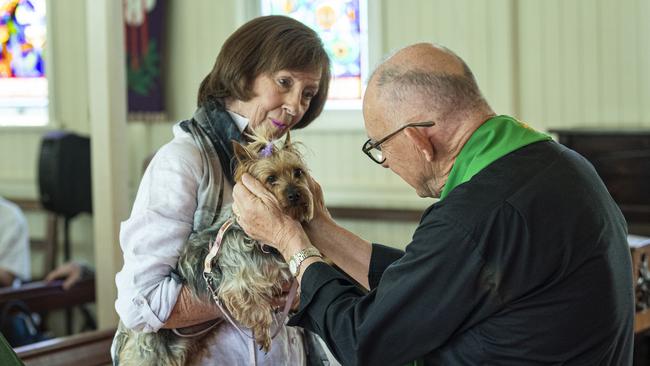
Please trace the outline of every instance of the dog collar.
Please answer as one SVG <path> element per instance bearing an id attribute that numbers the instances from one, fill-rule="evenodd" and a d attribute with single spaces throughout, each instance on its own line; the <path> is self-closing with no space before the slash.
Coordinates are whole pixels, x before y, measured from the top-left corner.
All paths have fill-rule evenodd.
<path id="1" fill-rule="evenodd" d="M 215 239 L 211 245 L 209 252 L 204 261 L 204 274 L 211 273 L 212 269 L 212 261 L 217 255 L 220 249 L 222 240 L 223 240 L 223 236 L 227 230 L 231 227 L 234 221 L 231 217 L 222 225 Z"/>

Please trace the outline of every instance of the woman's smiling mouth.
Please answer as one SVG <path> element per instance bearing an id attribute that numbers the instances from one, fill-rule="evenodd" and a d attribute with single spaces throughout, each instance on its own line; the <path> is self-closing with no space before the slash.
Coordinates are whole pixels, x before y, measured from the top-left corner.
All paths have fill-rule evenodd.
<path id="1" fill-rule="evenodd" d="M 273 119 L 275 118 L 270 118 L 271 121 L 273 125 L 277 127 L 279 129 L 284 129 L 288 126 L 286 124 L 279 120 Z"/>

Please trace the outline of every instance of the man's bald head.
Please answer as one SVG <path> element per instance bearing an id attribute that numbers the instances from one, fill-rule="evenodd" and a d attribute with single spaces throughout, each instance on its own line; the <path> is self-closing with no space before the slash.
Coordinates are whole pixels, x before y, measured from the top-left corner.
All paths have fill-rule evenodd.
<path id="1" fill-rule="evenodd" d="M 411 45 L 399 50 L 385 60 L 377 71 L 384 67 L 407 67 L 432 71 L 453 75 L 460 75 L 469 71 L 463 60 L 450 50 L 444 47 L 430 43 L 420 43 Z"/>
<path id="2" fill-rule="evenodd" d="M 446 48 L 427 43 L 421 43 L 404 48 L 393 55 L 380 65 L 371 76 L 368 87 L 369 97 L 378 98 L 381 104 L 395 106 L 393 103 L 408 104 L 410 108 L 423 109 L 435 113 L 440 120 L 455 120 L 475 110 L 490 109 L 482 96 L 472 72 L 462 59 Z"/>
<path id="3" fill-rule="evenodd" d="M 366 131 L 372 143 L 382 140 L 381 151 L 384 158 L 383 166 L 389 168 L 415 189 L 420 197 L 439 197 L 456 158 L 473 132 L 494 113 L 481 95 L 473 75 L 462 59 L 447 49 L 430 44 L 417 44 L 402 49 L 383 62 L 372 75 L 364 96 L 363 112 Z M 410 123 L 433 121 L 435 125 L 399 129 Z M 391 136 L 391 140 L 386 140 L 386 136 Z"/>

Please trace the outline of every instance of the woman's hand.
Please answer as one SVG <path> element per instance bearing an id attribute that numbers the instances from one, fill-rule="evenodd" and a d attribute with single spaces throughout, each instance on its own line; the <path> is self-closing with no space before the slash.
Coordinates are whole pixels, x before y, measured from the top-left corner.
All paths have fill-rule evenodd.
<path id="1" fill-rule="evenodd" d="M 284 213 L 277 199 L 258 181 L 248 174 L 243 174 L 241 183 L 236 184 L 233 189 L 234 202 L 232 208 L 239 224 L 250 237 L 276 248 L 287 260 L 296 252 L 308 246 L 309 242 L 306 235 L 299 222 Z"/>

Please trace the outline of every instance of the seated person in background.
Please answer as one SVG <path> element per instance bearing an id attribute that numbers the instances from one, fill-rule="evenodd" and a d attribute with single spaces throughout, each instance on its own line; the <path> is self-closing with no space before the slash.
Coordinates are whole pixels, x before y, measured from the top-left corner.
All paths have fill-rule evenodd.
<path id="1" fill-rule="evenodd" d="M 10 286 L 21 281 L 25 281 L 30 279 L 30 253 L 28 229 L 26 220 L 20 208 L 15 204 L 1 197 L 0 198 L 0 287 Z"/>
<path id="2" fill-rule="evenodd" d="M 26 220 L 20 208 L 15 204 L 5 199 L 0 196 L 0 287 L 18 287 L 22 281 L 30 280 L 30 256 L 29 237 Z M 37 331 L 29 312 L 20 302 L 8 301 L 0 309 L 0 331 L 11 346 L 15 347 L 38 341 L 43 339 L 42 335 Z M 13 364 L 11 353 L 0 351 L 0 365 L 9 365 Z"/>

